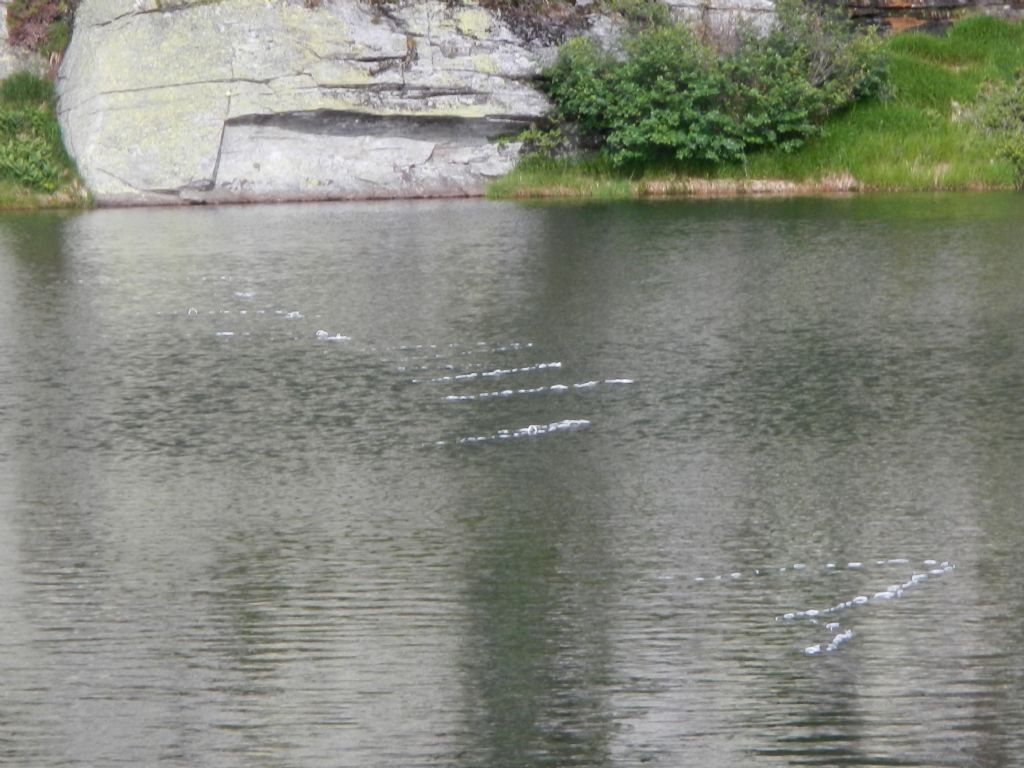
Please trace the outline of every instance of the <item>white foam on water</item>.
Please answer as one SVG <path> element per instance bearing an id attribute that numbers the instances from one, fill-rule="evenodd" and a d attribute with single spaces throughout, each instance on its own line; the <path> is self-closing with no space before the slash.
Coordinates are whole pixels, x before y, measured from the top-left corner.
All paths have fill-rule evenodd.
<path id="1" fill-rule="evenodd" d="M 596 387 L 601 382 L 586 382 L 571 385 L 557 384 L 532 387 L 483 392 L 474 394 L 448 395 L 441 399 L 446 402 L 466 402 L 525 395 L 533 395 L 549 393 L 561 394 L 567 392 L 572 388 L 577 389 L 590 389 Z M 435 382 L 450 381 L 464 381 L 474 379 L 483 374 L 468 373 L 452 376 L 440 377 L 430 380 Z"/>
<path id="2" fill-rule="evenodd" d="M 588 419 L 566 419 L 546 424 L 533 424 L 515 429 L 502 429 L 490 435 L 473 436 L 458 438 L 455 443 L 465 445 L 535 437 L 563 432 L 574 432 L 589 428 L 592 424 Z"/>
<path id="3" fill-rule="evenodd" d="M 481 378 L 492 378 L 553 369 L 559 369 L 563 366 L 561 362 L 555 361 L 519 367 L 493 369 L 493 370 L 435 377 L 425 380 L 431 383 L 446 383 L 456 381 L 469 381 Z M 415 383 L 421 383 L 418 379 Z"/>
<path id="4" fill-rule="evenodd" d="M 316 339 L 323 341 L 338 342 L 351 340 L 351 337 L 338 334 L 333 334 L 323 329 L 318 329 L 314 335 Z"/>
<path id="5" fill-rule="evenodd" d="M 824 609 L 809 609 L 798 611 L 790 611 L 774 617 L 776 621 L 793 622 L 801 619 L 811 625 L 817 625 L 819 617 L 827 616 L 850 609 L 896 600 L 905 597 L 909 590 L 932 578 L 950 573 L 957 567 L 948 561 L 931 561 L 937 565 L 926 573 L 916 572 L 901 583 L 890 584 L 884 589 L 875 592 L 870 595 L 862 594 Z M 839 633 L 840 625 L 837 620 L 829 620 L 824 629 L 836 634 L 829 643 L 809 646 L 803 652 L 808 655 L 833 652 L 846 643 L 855 635 L 851 628 Z M 879 565 L 902 565 L 907 563 L 900 557 L 889 560 L 875 561 Z"/>
<path id="6" fill-rule="evenodd" d="M 842 566 L 830 561 L 820 565 L 816 565 L 800 562 L 780 566 L 768 565 L 752 569 L 751 574 L 758 576 L 774 574 L 782 574 L 790 572 L 831 572 L 837 575 L 842 573 L 841 568 L 857 571 L 870 572 L 877 567 L 882 567 L 906 564 L 910 561 L 902 557 L 886 560 L 876 560 L 866 564 L 862 561 L 852 561 Z M 938 570 L 945 573 L 956 567 L 945 560 L 940 565 L 937 560 L 936 565 L 932 570 Z M 920 573 L 912 577 L 919 580 L 927 578 L 931 571 Z M 459 396 L 463 399 L 467 396 Z"/>
<path id="7" fill-rule="evenodd" d="M 847 630 L 835 636 L 825 647 L 825 652 L 833 652 L 839 648 L 843 644 L 853 638 L 854 634 L 852 629 L 847 629 Z"/>
<path id="8" fill-rule="evenodd" d="M 443 349 L 455 351 L 460 351 L 464 354 L 475 354 L 480 351 L 506 352 L 532 348 L 535 342 L 512 341 L 508 342 L 484 341 L 467 343 L 461 342 L 435 343 L 405 344 L 388 348 L 404 351 L 416 351 L 426 349 L 434 350 Z"/>
<path id="9" fill-rule="evenodd" d="M 236 335 L 235 332 L 229 331 L 217 331 L 214 336 L 221 337 L 232 337 Z"/>

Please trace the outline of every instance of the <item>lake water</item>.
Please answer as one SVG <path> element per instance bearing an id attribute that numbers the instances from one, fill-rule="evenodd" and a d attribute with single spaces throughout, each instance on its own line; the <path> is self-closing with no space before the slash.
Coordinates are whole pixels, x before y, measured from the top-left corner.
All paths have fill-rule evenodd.
<path id="1" fill-rule="evenodd" d="M 1024 736 L 1024 197 L 988 195 L 528 206 L 478 201 L 5 214 L 0 219 L 0 762 L 7 766 L 527 767 L 868 765 L 1021 766 Z"/>

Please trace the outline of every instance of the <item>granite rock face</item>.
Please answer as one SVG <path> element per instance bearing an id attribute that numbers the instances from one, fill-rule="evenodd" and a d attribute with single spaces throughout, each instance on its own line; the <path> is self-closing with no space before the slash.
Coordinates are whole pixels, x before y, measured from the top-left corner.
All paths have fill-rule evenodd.
<path id="1" fill-rule="evenodd" d="M 775 17 L 775 5 L 773 0 L 664 0 L 674 17 L 698 26 L 712 36 L 726 36 L 741 23 L 746 23 L 764 31 L 770 27 Z"/>
<path id="2" fill-rule="evenodd" d="M 359 0 L 170 0 L 84 0 L 77 13 L 75 33 L 58 75 L 59 115 L 66 143 L 89 189 L 100 204 L 133 204 L 479 195 L 486 181 L 509 171 L 517 158 L 518 144 L 497 139 L 515 134 L 548 111 L 549 103 L 531 84 L 549 50 L 530 48 L 492 13 L 477 6 L 436 0 L 403 0 L 382 4 Z"/>

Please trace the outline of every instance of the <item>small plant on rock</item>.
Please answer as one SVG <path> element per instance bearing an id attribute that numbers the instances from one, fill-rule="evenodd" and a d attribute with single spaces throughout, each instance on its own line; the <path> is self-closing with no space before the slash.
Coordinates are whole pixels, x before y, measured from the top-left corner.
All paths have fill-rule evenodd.
<path id="1" fill-rule="evenodd" d="M 7 12 L 7 22 L 9 38 L 12 45 L 39 52 L 44 55 L 61 54 L 67 46 L 70 38 L 71 25 L 77 0 L 11 0 Z"/>
<path id="2" fill-rule="evenodd" d="M 5 181 L 34 192 L 53 192 L 72 179 L 71 162 L 64 149 L 53 108 L 53 84 L 32 74 L 22 72 L 14 75 L 0 83 L 0 181 Z"/>

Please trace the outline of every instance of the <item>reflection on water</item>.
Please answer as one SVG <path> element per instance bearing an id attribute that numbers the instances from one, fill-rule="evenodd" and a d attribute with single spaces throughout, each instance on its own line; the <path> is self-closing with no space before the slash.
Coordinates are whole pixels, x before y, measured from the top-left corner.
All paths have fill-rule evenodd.
<path id="1" fill-rule="evenodd" d="M 0 758 L 9 765 L 355 766 L 1012 765 L 1024 748 L 1024 571 L 1020 567 L 1024 488 L 1024 266 L 1014 194 L 610 205 L 509 205 L 476 201 L 6 215 L 0 221 Z"/>

